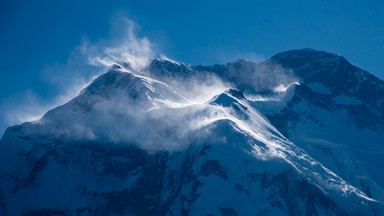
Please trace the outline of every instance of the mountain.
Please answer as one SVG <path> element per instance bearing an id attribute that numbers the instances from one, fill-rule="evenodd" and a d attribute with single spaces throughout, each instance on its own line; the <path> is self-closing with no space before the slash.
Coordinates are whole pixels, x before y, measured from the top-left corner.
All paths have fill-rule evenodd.
<path id="1" fill-rule="evenodd" d="M 371 74 L 352 65 L 341 56 L 311 49 L 301 49 L 280 53 L 259 64 L 240 60 L 225 65 L 195 66 L 164 59 L 154 59 L 144 68 L 133 69 L 128 62 L 118 62 L 106 72 L 94 80 L 74 98 L 65 104 L 47 112 L 41 119 L 8 128 L 0 141 L 0 215 L 252 215 L 384 215 L 384 175 L 381 171 L 384 165 L 384 82 Z"/>

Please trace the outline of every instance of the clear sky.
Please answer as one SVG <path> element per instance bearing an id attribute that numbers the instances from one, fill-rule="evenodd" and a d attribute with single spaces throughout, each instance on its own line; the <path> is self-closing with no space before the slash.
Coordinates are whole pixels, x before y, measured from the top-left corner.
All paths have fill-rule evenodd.
<path id="1" fill-rule="evenodd" d="M 62 1 L 40 0 L 32 1 L 0 1 L 0 134 L 6 126 L 23 121 L 25 116 L 16 119 L 11 116 L 25 112 L 33 114 L 47 108 L 52 101 L 56 101 L 61 92 L 66 81 L 76 73 L 82 73 L 73 60 L 80 45 L 87 41 L 96 43 L 113 38 L 113 33 L 119 28 L 117 20 L 123 16 L 137 23 L 139 37 L 146 36 L 156 48 L 169 57 L 192 65 L 199 64 L 225 63 L 240 58 L 256 61 L 260 61 L 282 51 L 307 47 L 340 54 L 356 65 L 374 74 L 380 78 L 384 79 L 384 1 L 299 0 L 293 1 L 282 0 L 278 1 L 164 1 L 115 0 L 101 1 L 97 0 L 89 1 L 70 0 Z M 66 67 L 69 61 L 73 66 Z"/>

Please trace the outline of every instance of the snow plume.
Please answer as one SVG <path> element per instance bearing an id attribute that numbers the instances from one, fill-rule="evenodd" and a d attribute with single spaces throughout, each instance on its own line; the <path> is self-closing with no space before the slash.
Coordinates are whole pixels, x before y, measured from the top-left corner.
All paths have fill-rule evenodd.
<path id="1" fill-rule="evenodd" d="M 225 117 L 219 108 L 211 106 L 207 104 L 194 104 L 183 107 L 174 108 L 165 106 L 148 109 L 152 105 L 145 102 L 145 99 L 140 96 L 134 99 L 127 97 L 124 90 L 115 93 L 111 100 L 105 100 L 93 105 L 88 111 L 84 113 L 75 106 L 83 101 L 78 101 L 49 113 L 39 121 L 35 122 L 34 127 L 38 128 L 39 134 L 54 134 L 54 136 L 61 135 L 75 141 L 92 141 L 112 143 L 116 145 L 134 145 L 146 150 L 151 151 L 165 150 L 170 151 L 180 151 L 196 141 L 196 137 L 208 137 L 210 131 L 206 128 L 208 124 Z M 89 106 L 83 104 L 80 106 Z"/>
<path id="2" fill-rule="evenodd" d="M 41 106 L 36 106 L 36 104 L 42 104 L 41 98 L 40 98 L 34 92 L 30 90 L 25 90 L 27 91 L 16 94 L 11 97 L 4 99 L 0 105 L 0 110 L 2 111 L 1 120 L 4 124 L 3 128 L 0 128 L 1 132 L 6 129 L 6 125 L 7 126 L 23 123 L 22 122 L 35 120 L 41 117 L 46 108 Z"/>
<path id="3" fill-rule="evenodd" d="M 281 84 L 274 88 L 273 91 L 276 93 L 285 93 L 288 89 L 289 88 L 292 86 L 296 85 L 300 85 L 300 83 L 298 82 L 294 82 L 288 85 L 285 85 Z"/>
<path id="4" fill-rule="evenodd" d="M 267 61 L 258 65 L 255 73 L 253 73 L 251 78 L 254 84 L 255 89 L 271 91 L 276 92 L 281 91 L 285 91 L 282 87 L 290 86 L 290 84 L 298 81 L 298 79 L 291 70 L 287 69 L 283 67 L 279 64 L 269 61 Z"/>
<path id="5" fill-rule="evenodd" d="M 82 54 L 86 56 L 89 64 L 97 66 L 101 66 L 110 67 L 116 63 L 124 63 L 128 64 L 134 70 L 138 70 L 142 69 L 147 66 L 150 61 L 154 56 L 153 45 L 146 36 L 141 38 L 137 36 L 136 29 L 139 27 L 136 23 L 124 17 L 123 20 L 118 27 L 111 32 L 119 31 L 123 31 L 123 33 L 117 34 L 121 37 L 114 40 L 108 41 L 102 41 L 96 44 L 92 44 L 86 41 L 83 44 L 81 48 Z"/>
<path id="6" fill-rule="evenodd" d="M 205 82 L 200 82 L 199 80 L 195 79 L 190 82 L 190 91 L 185 93 L 187 98 L 196 103 L 199 103 L 206 102 L 214 97 L 214 96 L 219 94 L 230 88 L 234 88 L 231 84 L 227 83 L 213 75 L 208 75 L 211 77 Z"/>
<path id="7" fill-rule="evenodd" d="M 19 92 L 9 97 L 4 99 L 0 104 L 0 137 L 7 127 L 23 123 L 24 122 L 29 122 L 34 121 L 41 118 L 47 111 L 56 107 L 68 101 L 79 93 L 79 90 L 83 88 L 86 84 L 82 80 L 78 80 L 78 82 L 73 82 L 71 88 L 67 88 L 62 90 L 63 91 L 52 98 L 44 98 L 32 90 L 28 89 L 22 92 Z"/>
<path id="8" fill-rule="evenodd" d="M 46 65 L 40 73 L 42 79 L 48 87 L 49 95 L 41 96 L 32 89 L 28 89 L 24 91 L 16 93 L 0 102 L 0 133 L 2 134 L 5 129 L 10 126 L 28 121 L 36 120 L 42 117 L 47 111 L 67 102 L 74 97 L 95 78 L 109 69 L 112 64 L 117 63 L 125 63 L 130 65 L 130 69 L 137 70 L 146 66 L 152 57 L 154 56 L 153 45 L 147 37 L 139 37 L 137 29 L 140 28 L 136 23 L 124 17 L 119 17 L 112 23 L 111 35 L 108 39 L 104 39 L 97 41 L 90 41 L 84 38 L 82 43 L 73 49 L 67 61 L 63 63 L 56 63 L 52 65 Z"/>
<path id="9" fill-rule="evenodd" d="M 176 85 L 172 85 L 175 89 L 192 103 L 195 104 L 199 104 L 204 103 L 213 98 L 214 96 L 219 94 L 230 88 L 234 88 L 234 85 L 220 78 L 216 74 L 206 72 L 205 74 L 200 74 L 201 76 L 190 77 L 185 81 L 181 81 Z"/>
<path id="10" fill-rule="evenodd" d="M 150 66 L 143 71 L 145 75 L 161 81 L 169 85 L 177 92 L 193 104 L 199 104 L 204 103 L 216 95 L 230 88 L 234 88 L 234 85 L 229 82 L 219 75 L 211 71 L 205 71 L 196 70 L 195 67 L 172 60 L 164 55 L 159 59 L 155 59 Z"/>
<path id="11" fill-rule="evenodd" d="M 287 69 L 283 67 L 279 64 L 273 61 L 268 60 L 259 64 L 250 62 L 243 60 L 238 60 L 228 64 L 228 68 L 226 72 L 222 73 L 223 78 L 232 83 L 233 83 L 236 88 L 242 91 L 247 98 L 253 101 L 254 100 L 260 101 L 261 100 L 279 100 L 283 96 L 290 85 L 294 83 L 298 83 L 299 79 L 295 75 L 292 70 Z"/>

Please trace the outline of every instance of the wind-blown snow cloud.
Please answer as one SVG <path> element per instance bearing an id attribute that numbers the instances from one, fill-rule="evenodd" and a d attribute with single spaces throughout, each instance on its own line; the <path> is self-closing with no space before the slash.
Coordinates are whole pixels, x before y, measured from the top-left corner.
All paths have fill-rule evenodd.
<path id="1" fill-rule="evenodd" d="M 230 88 L 235 88 L 234 85 L 220 78 L 216 75 L 212 73 L 206 72 L 203 76 L 199 78 L 193 77 L 188 78 L 188 80 L 174 81 L 179 83 L 178 84 L 172 85 L 175 90 L 181 94 L 186 98 L 192 103 L 197 104 L 204 103 L 213 98 L 214 96 L 219 94 Z M 173 81 L 168 81 L 171 82 Z"/>
<path id="2" fill-rule="evenodd" d="M 111 38 L 94 42 L 84 39 L 81 45 L 74 48 L 65 64 L 56 64 L 45 67 L 41 72 L 42 77 L 51 87 L 57 94 L 49 98 L 45 98 L 37 94 L 31 89 L 12 95 L 4 100 L 0 104 L 0 122 L 0 133 L 2 134 L 5 129 L 10 126 L 28 121 L 36 120 L 42 117 L 44 113 L 53 108 L 65 103 L 75 96 L 96 77 L 107 70 L 113 63 L 120 62 L 130 63 L 129 64 L 133 70 L 138 70 L 148 64 L 150 59 L 154 57 L 153 44 L 145 37 L 139 37 L 137 33 L 138 25 L 134 22 L 124 17 L 119 17 L 117 21 L 111 29 Z"/>
<path id="3" fill-rule="evenodd" d="M 146 66 L 149 62 L 155 55 L 152 44 L 147 37 L 138 37 L 136 33 L 137 25 L 136 23 L 124 17 L 121 24 L 123 27 L 123 37 L 116 40 L 108 41 L 102 41 L 98 43 L 94 44 L 86 42 L 82 45 L 81 50 L 83 55 L 87 56 L 89 64 L 97 66 L 104 66 L 109 67 L 116 63 L 120 62 L 129 63 L 133 70 L 137 70 L 141 69 Z"/>

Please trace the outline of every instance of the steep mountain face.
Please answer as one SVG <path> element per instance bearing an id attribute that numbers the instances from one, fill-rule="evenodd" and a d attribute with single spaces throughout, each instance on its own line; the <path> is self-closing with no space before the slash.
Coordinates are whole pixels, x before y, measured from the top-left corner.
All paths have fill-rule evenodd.
<path id="1" fill-rule="evenodd" d="M 39 120 L 8 128 L 0 143 L 0 215 L 290 215 L 384 215 L 384 176 L 380 172 L 384 164 L 384 82 L 349 63 L 341 56 L 308 49 L 283 52 L 260 64 L 239 60 L 226 65 L 192 66 L 167 60 L 155 59 L 145 68 L 133 71 L 128 62 L 119 62 L 106 73 L 98 77 L 76 97 L 67 103 L 48 112 Z"/>
<path id="2" fill-rule="evenodd" d="M 341 56 L 313 50 L 305 49 L 306 50 L 290 51 L 273 56 L 270 61 L 277 63 L 288 69 L 293 70 L 296 76 L 300 78 L 301 85 L 296 87 L 295 93 L 290 101 L 279 111 L 265 112 L 270 121 L 289 139 L 339 175 L 371 196 L 383 201 L 384 176 L 381 171 L 384 166 L 383 156 L 384 136 L 384 82 L 367 72 L 352 65 Z"/>

